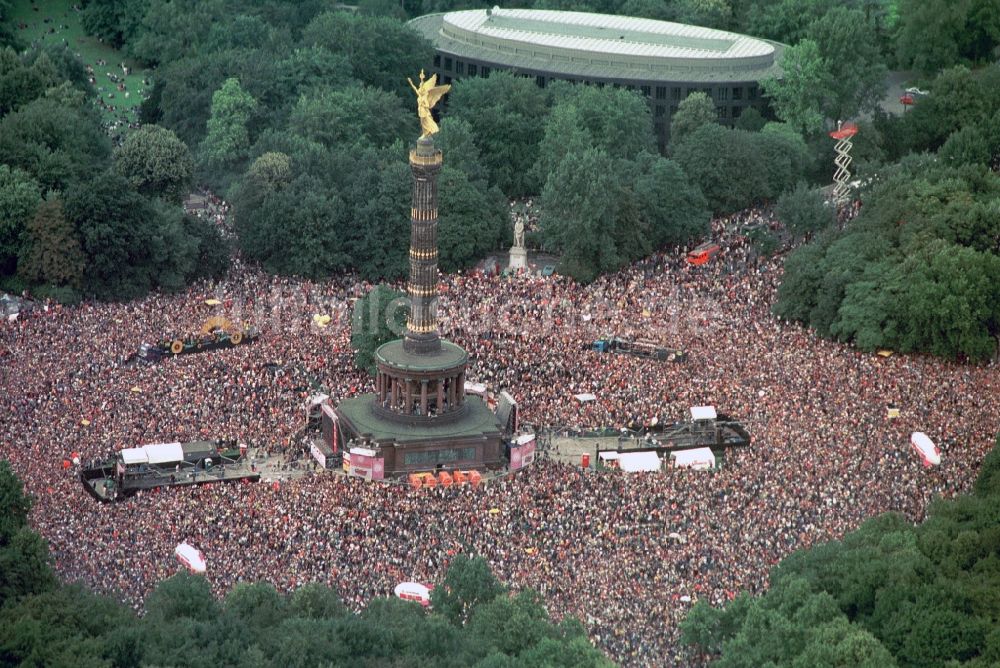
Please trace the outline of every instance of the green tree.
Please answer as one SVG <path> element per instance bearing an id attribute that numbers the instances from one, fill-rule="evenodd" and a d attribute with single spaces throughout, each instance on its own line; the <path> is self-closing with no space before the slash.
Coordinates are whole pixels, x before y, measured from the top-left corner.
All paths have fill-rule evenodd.
<path id="1" fill-rule="evenodd" d="M 56 579 L 50 568 L 48 547 L 46 543 L 38 534 L 26 527 L 21 527 L 10 536 L 8 541 L 0 549 L 0 604 L 30 595 L 38 594 L 51 589 L 56 585 Z"/>
<path id="2" fill-rule="evenodd" d="M 0 460 L 0 547 L 8 545 L 16 533 L 27 524 L 27 519 L 32 503 L 30 497 L 25 494 L 23 484 L 14 472 L 7 460 Z"/>
<path id="3" fill-rule="evenodd" d="M 821 53 L 819 46 L 813 39 L 804 39 L 795 45 L 785 49 L 781 57 L 782 77 L 763 79 L 761 84 L 775 111 L 780 118 L 805 135 L 821 130 L 823 126 L 823 97 L 831 88 L 832 82 L 829 65 Z"/>
<path id="4" fill-rule="evenodd" d="M 132 187 L 143 195 L 163 197 L 171 202 L 180 203 L 189 192 L 194 166 L 193 158 L 188 148 L 172 131 L 153 125 L 146 125 L 127 134 L 125 141 L 114 152 L 115 171 L 127 180 Z"/>
<path id="5" fill-rule="evenodd" d="M 826 89 L 818 91 L 822 96 L 822 110 L 825 117 L 833 120 L 850 119 L 863 112 L 872 112 L 878 107 L 884 95 L 887 70 L 880 50 L 874 24 L 867 20 L 862 10 L 845 7 L 833 7 L 808 27 L 808 38 L 815 41 L 827 69 L 825 76 Z"/>
<path id="6" fill-rule="evenodd" d="M 289 183 L 292 177 L 292 164 L 291 159 L 287 154 L 277 151 L 267 151 L 253 161 L 246 175 L 247 187 L 262 193 L 269 193 L 284 187 Z"/>
<path id="7" fill-rule="evenodd" d="M 782 221 L 790 232 L 797 237 L 806 237 L 829 227 L 835 220 L 833 207 L 828 204 L 823 194 L 819 189 L 811 188 L 803 182 L 799 182 L 794 189 L 786 192 L 779 197 L 775 209 L 778 219 Z"/>
<path id="8" fill-rule="evenodd" d="M 680 245 L 709 232 L 710 213 L 705 199 L 698 188 L 691 184 L 678 164 L 674 161 L 646 153 L 639 161 L 640 174 L 634 185 L 634 192 L 640 209 L 646 218 L 652 245 L 656 249 L 671 245 Z"/>
<path id="9" fill-rule="evenodd" d="M 86 109 L 63 106 L 58 100 L 44 97 L 34 100 L 0 119 L 0 163 L 24 170 L 37 182 L 43 192 L 53 189 L 62 190 L 80 181 L 91 177 L 94 172 L 102 170 L 110 151 L 110 143 L 92 112 Z"/>
<path id="10" fill-rule="evenodd" d="M 148 8 L 142 16 L 141 24 L 134 30 L 134 38 L 126 44 L 130 55 L 150 65 L 156 65 L 174 62 L 188 54 L 200 52 L 214 24 L 224 20 L 227 14 L 223 0 L 149 0 Z"/>
<path id="11" fill-rule="evenodd" d="M 374 287 L 362 298 L 355 302 L 352 318 L 351 345 L 355 352 L 355 366 L 374 376 L 376 369 L 375 351 L 383 344 L 399 338 L 405 330 L 409 304 L 405 294 L 380 283 Z"/>
<path id="12" fill-rule="evenodd" d="M 83 8 L 80 18 L 82 25 L 88 34 L 102 39 L 116 49 L 120 49 L 132 41 L 150 4 L 150 0 L 90 0 Z"/>
<path id="13" fill-rule="evenodd" d="M 821 18 L 830 7 L 829 3 L 825 3 L 818 0 L 775 0 L 771 1 L 747 3 L 747 29 L 745 33 L 789 44 L 797 44 L 807 37 L 808 27 L 815 21 Z"/>
<path id="14" fill-rule="evenodd" d="M 563 82 L 558 82 L 545 89 L 553 103 L 552 114 L 559 107 L 570 106 L 578 112 L 581 126 L 592 140 L 591 145 L 601 149 L 613 158 L 635 159 L 640 153 L 655 151 L 655 139 L 649 105 L 646 99 L 634 91 L 609 87 L 576 86 Z M 552 170 L 559 162 L 550 160 Z M 563 125 L 573 118 L 563 119 Z"/>
<path id="15" fill-rule="evenodd" d="M 891 668 L 897 664 L 890 652 L 869 632 L 854 625 L 849 624 L 845 618 L 840 617 L 817 628 L 804 648 L 791 664 L 795 668 L 839 668 L 848 666 L 862 668 Z"/>
<path id="16" fill-rule="evenodd" d="M 794 186 L 810 168 L 811 159 L 810 152 L 802 136 L 787 123 L 767 123 L 761 132 L 743 136 L 750 142 L 751 150 L 760 166 L 760 176 L 764 178 L 762 186 L 753 193 L 756 197 L 772 201 Z"/>
<path id="17" fill-rule="evenodd" d="M 518 661 L 519 665 L 532 668 L 610 668 L 614 664 L 603 655 L 600 650 L 594 647 L 583 634 L 569 639 L 562 639 L 544 638 L 534 646 L 527 648 L 521 652 Z"/>
<path id="18" fill-rule="evenodd" d="M 871 351 L 880 348 L 895 348 L 899 346 L 900 316 L 897 304 L 902 280 L 898 267 L 890 262 L 872 262 L 863 269 L 858 279 L 846 285 L 836 318 L 829 325 L 831 334 L 844 341 L 853 341 L 858 348 Z"/>
<path id="19" fill-rule="evenodd" d="M 532 168 L 538 160 L 540 143 L 545 128 L 539 121 L 547 115 L 546 93 L 531 80 L 505 71 L 496 71 L 486 78 L 469 78 L 456 83 L 447 99 L 449 115 L 466 121 L 471 128 L 483 162 L 490 175 L 490 183 L 498 186 L 507 197 L 518 197 L 537 193 L 539 185 L 533 178 Z"/>
<path id="20" fill-rule="evenodd" d="M 675 149 L 674 158 L 692 182 L 701 190 L 711 210 L 716 213 L 723 214 L 743 209 L 768 196 L 771 187 L 767 180 L 768 175 L 760 170 L 754 138 L 759 135 L 723 127 L 717 124 L 710 124 L 701 127 Z"/>
<path id="21" fill-rule="evenodd" d="M 83 279 L 84 292 L 105 299 L 125 299 L 142 295 L 155 285 L 156 264 L 159 259 L 155 256 L 153 247 L 159 221 L 158 212 L 150 202 L 130 189 L 125 180 L 109 172 L 97 176 L 91 181 L 77 185 L 67 191 L 63 203 L 64 216 L 75 226 L 86 261 Z"/>
<path id="22" fill-rule="evenodd" d="M 761 130 L 767 122 L 758 110 L 753 107 L 747 107 L 741 114 L 734 124 L 734 128 L 750 132 L 757 132 Z"/>
<path id="23" fill-rule="evenodd" d="M 355 266 L 366 280 L 394 280 L 405 277 L 409 269 L 408 251 L 410 232 L 410 204 L 412 176 L 408 165 L 401 160 L 382 159 L 377 161 L 368 168 L 357 172 L 358 179 L 353 185 L 351 197 L 354 220 L 359 232 L 354 247 Z"/>
<path id="24" fill-rule="evenodd" d="M 202 278 L 222 278 L 228 270 L 230 262 L 230 243 L 223 237 L 214 223 L 185 213 L 182 218 L 179 231 L 190 245 L 187 251 L 190 261 L 182 276 L 185 283 Z"/>
<path id="25" fill-rule="evenodd" d="M 288 603 L 288 613 L 289 617 L 320 620 L 329 619 L 336 619 L 348 614 L 347 609 L 334 590 L 327 586 L 316 583 L 310 583 L 297 588 L 291 593 Z"/>
<path id="26" fill-rule="evenodd" d="M 967 248 L 951 246 L 943 242 L 936 242 L 928 245 L 925 251 L 906 258 L 901 267 L 904 278 L 899 304 L 902 311 L 901 320 L 908 326 L 900 332 L 900 350 L 926 350 L 936 355 L 953 356 L 960 353 L 975 359 L 987 358 L 996 351 L 997 301 L 1000 282 L 1000 257 Z"/>
<path id="27" fill-rule="evenodd" d="M 679 103 L 677 112 L 672 116 L 670 134 L 672 147 L 677 147 L 697 130 L 705 125 L 717 123 L 718 116 L 714 104 L 707 94 L 700 92 L 694 92 Z"/>
<path id="28" fill-rule="evenodd" d="M 585 125 L 582 113 L 572 102 L 555 105 L 545 122 L 544 133 L 539 147 L 538 158 L 534 166 L 534 174 L 540 183 L 544 183 L 569 153 L 580 153 L 595 146 L 594 139 Z"/>
<path id="29" fill-rule="evenodd" d="M 160 582 L 146 600 L 147 618 L 155 624 L 161 625 L 185 619 L 207 621 L 215 619 L 219 613 L 219 606 L 212 594 L 210 585 L 204 577 L 182 571 L 177 574 Z"/>
<path id="30" fill-rule="evenodd" d="M 748 612 L 755 603 L 747 593 L 743 592 L 723 608 L 715 608 L 702 600 L 697 601 L 679 625 L 682 639 L 686 644 L 696 646 L 709 653 L 719 653 L 725 641 L 734 637 L 741 628 Z"/>
<path id="31" fill-rule="evenodd" d="M 258 206 L 251 212 L 245 202 L 235 214 L 241 247 L 250 258 L 261 262 L 267 271 L 317 278 L 324 277 L 349 267 L 348 242 L 345 235 L 347 228 L 347 209 L 343 198 L 337 191 L 326 186 L 319 178 L 305 174 L 299 174 L 285 187 L 259 200 Z"/>
<path id="32" fill-rule="evenodd" d="M 1000 100 L 1000 91 L 995 90 L 996 86 L 987 85 L 990 79 L 981 72 L 975 73 L 962 65 L 942 71 L 930 84 L 931 95 L 922 97 L 911 113 L 906 114 L 900 123 L 903 131 L 900 141 L 914 151 L 937 150 L 956 131 L 962 128 L 977 127 L 985 131 L 989 126 L 989 120 Z M 1000 67 L 993 66 L 987 70 L 1000 71 Z"/>
<path id="33" fill-rule="evenodd" d="M 215 23 L 206 38 L 204 46 L 206 50 L 221 51 L 236 49 L 264 50 L 270 53 L 279 53 L 292 47 L 291 36 L 279 26 L 269 24 L 263 17 L 241 13 L 224 22 Z"/>
<path id="34" fill-rule="evenodd" d="M 487 183 L 489 176 L 483 163 L 475 139 L 472 127 L 467 121 L 451 116 L 442 119 L 440 126 L 441 130 L 435 137 L 435 145 L 442 151 L 444 163 L 451 168 L 463 172 L 470 181 Z"/>
<path id="35" fill-rule="evenodd" d="M 988 165 L 994 156 L 982 130 L 976 126 L 965 126 L 951 134 L 938 153 L 943 160 L 953 165 L 970 164 Z"/>
<path id="36" fill-rule="evenodd" d="M 470 557 L 464 554 L 458 554 L 451 562 L 443 582 L 432 591 L 431 598 L 435 611 L 442 615 L 455 625 L 463 625 L 468 622 L 478 607 L 489 603 L 505 593 L 505 588 L 499 583 L 482 557 Z"/>
<path id="37" fill-rule="evenodd" d="M 73 224 L 65 218 L 61 201 L 51 196 L 38 206 L 35 214 L 27 225 L 27 238 L 18 263 L 19 275 L 32 283 L 80 289 L 86 265 L 86 260 Z"/>
<path id="38" fill-rule="evenodd" d="M 542 196 L 542 210 L 540 222 L 546 247 L 561 253 L 560 266 L 563 272 L 582 282 L 589 282 L 602 273 L 616 270 L 632 259 L 642 256 L 651 250 L 650 239 L 634 197 L 626 188 L 634 182 L 635 168 L 622 160 L 613 160 L 601 149 L 588 149 L 581 154 L 568 154 L 547 181 Z"/>
<path id="39" fill-rule="evenodd" d="M 831 237 L 822 235 L 811 243 L 801 246 L 789 255 L 785 262 L 785 272 L 778 290 L 778 298 L 774 308 L 776 314 L 786 319 L 806 323 L 810 321 L 810 315 L 817 305 L 819 290 L 823 277 L 823 262 Z"/>
<path id="40" fill-rule="evenodd" d="M 58 88 L 65 84 L 76 91 L 83 93 L 84 97 L 76 99 L 89 101 L 96 91 L 89 81 L 89 75 L 82 61 L 68 43 L 58 44 L 52 43 L 34 47 L 24 52 L 23 57 L 25 65 L 35 68 L 41 68 L 48 73 L 50 67 L 54 69 L 56 74 L 52 84 L 45 91 L 47 96 L 52 88 Z"/>
<path id="41" fill-rule="evenodd" d="M 954 3 L 943 0 L 900 0 L 898 7 L 899 15 L 899 27 L 897 35 L 897 50 L 900 63 L 928 75 L 966 60 L 974 62 L 990 58 L 993 50 L 1000 41 L 1000 10 L 989 0 L 971 0 L 967 2 Z"/>
<path id="42" fill-rule="evenodd" d="M 227 593 L 223 606 L 223 616 L 232 620 L 236 626 L 245 629 L 249 640 L 278 626 L 286 615 L 286 601 L 274 588 L 270 583 L 260 582 L 250 584 L 240 583 Z"/>
<path id="43" fill-rule="evenodd" d="M 199 148 L 199 158 L 206 169 L 227 171 L 242 162 L 248 156 L 250 145 L 248 123 L 257 106 L 253 97 L 242 88 L 238 79 L 228 78 L 212 97 L 211 116 L 208 121 L 206 135 Z"/>
<path id="44" fill-rule="evenodd" d="M 537 593 L 527 589 L 512 597 L 498 595 L 490 601 L 475 605 L 469 625 L 469 631 L 475 638 L 478 645 L 487 650 L 496 650 L 508 656 L 518 657 L 525 651 L 539 644 L 551 631 L 548 616 Z"/>
<path id="45" fill-rule="evenodd" d="M 323 47 L 332 53 L 346 56 L 350 64 L 353 77 L 364 84 L 406 96 L 413 95 L 405 81 L 432 60 L 432 47 L 426 40 L 397 19 L 378 16 L 368 16 L 339 11 L 330 11 L 316 16 L 303 31 L 302 45 Z"/>
<path id="46" fill-rule="evenodd" d="M 384 147 L 416 133 L 416 120 L 396 94 L 368 86 L 352 85 L 335 91 L 319 90 L 313 94 L 301 97 L 292 112 L 289 121 L 290 127 L 307 138 L 327 146 L 338 144 L 354 145 L 360 142 L 378 147 Z"/>
<path id="47" fill-rule="evenodd" d="M 26 224 L 33 214 L 41 201 L 39 185 L 23 170 L 0 164 L 0 275 L 9 275 L 14 272 L 18 255 L 21 253 L 26 236 Z"/>
<path id="48" fill-rule="evenodd" d="M 439 265 L 442 271 L 453 272 L 470 266 L 498 247 L 504 237 L 509 218 L 505 201 L 498 191 L 488 189 L 485 184 L 472 182 L 463 173 L 445 166 L 439 176 L 439 215 L 438 244 L 440 251 Z"/>
<path id="49" fill-rule="evenodd" d="M 976 480 L 974 489 L 977 496 L 984 497 L 996 496 L 1000 495 L 1000 437 L 998 437 L 997 442 L 992 450 L 987 454 L 980 467 Z"/>
<path id="50" fill-rule="evenodd" d="M 28 63 L 12 48 L 8 46 L 0 49 L 0 117 L 5 115 L 42 96 L 47 89 L 59 83 L 58 73 L 55 66 L 44 52 L 32 63 Z"/>
<path id="51" fill-rule="evenodd" d="M 109 599 L 92 594 L 79 584 L 49 588 L 41 593 L 23 598 L 16 603 L 0 608 L 0 652 L 5 664 L 24 666 L 55 666 L 70 665 L 91 668 L 140 665 L 141 651 L 122 629 L 135 628 L 139 622 L 128 609 Z"/>

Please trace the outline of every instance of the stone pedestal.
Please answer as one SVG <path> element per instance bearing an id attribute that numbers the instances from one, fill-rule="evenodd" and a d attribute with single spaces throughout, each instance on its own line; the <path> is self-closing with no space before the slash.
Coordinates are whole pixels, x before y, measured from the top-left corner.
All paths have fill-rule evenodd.
<path id="1" fill-rule="evenodd" d="M 508 268 L 511 270 L 516 270 L 524 268 L 527 268 L 527 250 L 524 248 L 514 246 L 510 248 L 509 257 L 509 263 Z"/>

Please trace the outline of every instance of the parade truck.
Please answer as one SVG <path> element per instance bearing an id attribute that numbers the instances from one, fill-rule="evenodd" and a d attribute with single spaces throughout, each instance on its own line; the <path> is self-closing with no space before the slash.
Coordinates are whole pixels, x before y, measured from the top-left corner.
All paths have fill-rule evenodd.
<path id="1" fill-rule="evenodd" d="M 237 480 L 259 480 L 260 474 L 246 459 L 246 448 L 229 447 L 224 441 L 196 441 L 187 443 L 176 442 L 147 444 L 139 447 L 120 449 L 110 459 L 94 461 L 83 467 L 80 473 L 80 480 L 88 492 L 100 501 L 114 501 L 123 499 L 141 490 L 154 488 Z"/>
<path id="2" fill-rule="evenodd" d="M 660 361 L 684 362 L 687 356 L 684 351 L 663 346 L 654 341 L 642 339 L 631 339 L 620 337 L 608 336 L 592 342 L 591 349 L 598 352 L 607 352 L 623 354 Z"/>
<path id="3" fill-rule="evenodd" d="M 251 343 L 259 338 L 260 332 L 254 327 L 238 327 L 225 318 L 214 317 L 207 320 L 197 335 L 162 339 L 154 343 L 142 343 L 135 354 L 128 359 L 149 363 L 154 363 L 165 357 L 204 352 L 235 347 Z"/>

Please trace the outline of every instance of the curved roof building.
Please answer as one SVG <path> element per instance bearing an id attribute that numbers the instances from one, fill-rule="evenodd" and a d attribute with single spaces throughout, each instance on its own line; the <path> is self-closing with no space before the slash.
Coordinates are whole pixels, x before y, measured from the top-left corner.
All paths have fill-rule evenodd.
<path id="1" fill-rule="evenodd" d="M 759 89 L 760 79 L 781 76 L 778 60 L 784 45 L 724 31 L 654 20 L 578 12 L 497 8 L 428 15 L 411 20 L 410 25 L 434 44 L 434 70 L 445 83 L 468 76 L 487 76 L 493 69 L 506 69 L 535 78 L 541 87 L 554 79 L 632 88 L 640 91 L 649 98 L 661 147 L 667 142 L 670 119 L 680 101 L 694 91 L 705 91 L 715 101 L 721 123 L 732 123 L 748 105 L 767 111 Z"/>

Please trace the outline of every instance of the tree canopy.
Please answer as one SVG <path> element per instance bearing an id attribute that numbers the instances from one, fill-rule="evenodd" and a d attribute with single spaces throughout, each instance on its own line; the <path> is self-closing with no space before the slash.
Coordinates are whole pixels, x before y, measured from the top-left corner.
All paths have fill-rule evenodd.
<path id="1" fill-rule="evenodd" d="M 179 201 L 188 194 L 192 178 L 192 160 L 189 149 L 172 131 L 151 125 L 134 131 L 112 153 L 111 144 L 92 103 L 93 90 L 84 67 L 68 47 L 35 47 L 19 53 L 8 47 L 0 48 L 0 285 L 30 290 L 37 296 L 73 301 L 83 296 L 116 299 L 138 296 L 153 288 L 178 289 L 196 277 L 223 272 L 229 260 L 217 229 L 183 214 Z M 120 7 L 97 2 L 93 11 L 107 24 L 129 20 L 146 5 L 139 2 Z"/>
<path id="2" fill-rule="evenodd" d="M 865 349 L 885 348 L 982 359 L 996 352 L 996 337 L 1000 332 L 1000 287 L 1000 239 L 995 212 L 1000 210 L 1000 177 L 979 165 L 952 166 L 926 158 L 908 160 L 888 171 L 865 198 L 861 213 L 847 228 L 823 234 L 811 245 L 804 246 L 789 257 L 775 310 L 779 315 L 806 323 L 822 334 L 853 342 Z"/>
<path id="3" fill-rule="evenodd" d="M 153 125 L 145 125 L 129 134 L 124 141 L 114 152 L 115 171 L 129 182 L 130 186 L 143 195 L 160 197 L 178 203 L 189 193 L 194 169 L 194 162 L 189 149 L 172 131 Z"/>

